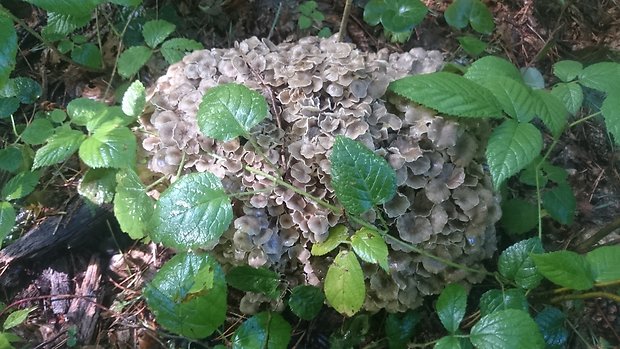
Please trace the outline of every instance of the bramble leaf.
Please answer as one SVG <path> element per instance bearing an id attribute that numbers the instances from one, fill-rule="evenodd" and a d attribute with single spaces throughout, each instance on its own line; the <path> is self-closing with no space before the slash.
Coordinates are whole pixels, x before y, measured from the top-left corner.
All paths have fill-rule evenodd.
<path id="1" fill-rule="evenodd" d="M 528 123 L 519 123 L 513 120 L 505 120 L 501 125 L 495 128 L 490 136 L 486 152 L 486 156 L 493 182 L 494 187 L 497 188 L 508 178 L 520 171 L 539 155 L 542 149 L 542 137 L 539 130 L 533 125 Z"/>
<path id="2" fill-rule="evenodd" d="M 385 331 L 388 341 L 389 349 L 398 349 L 406 347 L 414 332 L 415 327 L 422 320 L 422 314 L 418 311 L 409 310 L 403 313 L 389 313 L 386 319 L 385 326 Z"/>
<path id="3" fill-rule="evenodd" d="M 114 197 L 116 185 L 116 170 L 108 168 L 99 168 L 97 169 L 90 169 L 86 171 L 78 186 L 78 193 L 97 205 L 101 205 L 105 203 L 110 203 Z"/>
<path id="4" fill-rule="evenodd" d="M 127 115 L 132 117 L 136 117 L 140 115 L 144 109 L 146 102 L 146 97 L 145 88 L 142 83 L 138 79 L 130 85 L 123 96 L 122 105 L 122 111 Z"/>
<path id="5" fill-rule="evenodd" d="M 551 94 L 557 97 L 564 105 L 569 113 L 574 116 L 580 109 L 583 103 L 584 97 L 583 92 L 581 86 L 574 82 L 570 82 L 568 83 L 559 83 L 554 86 L 551 91 Z"/>
<path id="6" fill-rule="evenodd" d="M 25 171 L 19 173 L 9 180 L 3 187 L 0 195 L 3 199 L 8 201 L 22 198 L 30 194 L 34 190 L 37 185 L 39 181 L 40 175 L 40 171 Z"/>
<path id="7" fill-rule="evenodd" d="M 27 0 L 25 1 L 42 8 L 46 11 L 51 12 L 57 12 L 63 14 L 74 16 L 83 16 L 86 14 L 91 14 L 94 9 L 101 1 L 99 0 Z"/>
<path id="8" fill-rule="evenodd" d="M 232 349 L 286 349 L 290 341 L 292 329 L 290 325 L 280 314 L 272 312 L 261 312 L 247 319 L 235 332 L 232 339 Z"/>
<path id="9" fill-rule="evenodd" d="M 226 194 L 220 181 L 216 176 L 207 172 L 202 173 L 193 173 L 183 176 L 162 193 L 154 211 L 153 216 L 149 223 L 152 241 L 160 242 L 166 246 L 180 249 L 203 248 L 208 249 L 213 247 L 218 242 L 220 237 L 229 226 L 232 220 L 232 203 Z"/>
<path id="10" fill-rule="evenodd" d="M 342 314 L 348 316 L 352 316 L 360 310 L 364 302 L 366 292 L 363 273 L 358 260 L 354 253 L 342 250 L 335 258 L 333 264 L 329 267 L 324 283 L 324 290 L 327 301 L 333 308 Z"/>
<path id="11" fill-rule="evenodd" d="M 34 158 L 33 169 L 51 165 L 62 162 L 69 158 L 72 154 L 76 152 L 86 137 L 82 132 L 70 129 L 62 129 L 49 138 L 47 144 L 37 150 Z"/>
<path id="12" fill-rule="evenodd" d="M 85 164 L 92 168 L 110 167 L 111 168 L 128 168 L 135 165 L 136 151 L 137 148 L 135 135 L 126 127 L 119 127 L 114 123 L 107 123 L 97 128 L 97 129 L 92 135 L 82 142 L 79 149 L 79 156 Z"/>
<path id="13" fill-rule="evenodd" d="M 620 246 L 603 246 L 595 249 L 586 254 L 586 260 L 588 261 L 593 277 L 596 282 L 608 282 L 620 280 L 620 268 L 617 267 L 620 265 Z"/>
<path id="14" fill-rule="evenodd" d="M 12 71 L 14 70 L 16 62 L 17 47 L 17 35 L 12 20 L 5 16 L 0 16 L 0 90 L 6 84 Z"/>
<path id="15" fill-rule="evenodd" d="M 562 184 L 543 193 L 542 202 L 543 206 L 550 215 L 554 219 L 562 224 L 566 224 L 568 225 L 572 224 L 576 207 L 576 200 L 573 192 L 571 188 L 568 184 Z"/>
<path id="16" fill-rule="evenodd" d="M 585 257 L 572 251 L 557 251 L 541 254 L 532 254 L 532 258 L 539 272 L 546 278 L 558 285 L 568 288 L 578 290 L 584 290 L 592 288 L 594 280 L 590 268 L 589 264 Z"/>
<path id="17" fill-rule="evenodd" d="M 173 24 L 165 20 L 151 20 L 144 24 L 142 33 L 146 43 L 149 47 L 154 49 L 160 44 L 175 30 L 176 26 Z"/>
<path id="18" fill-rule="evenodd" d="M 616 88 L 610 89 L 608 94 L 603 103 L 601 107 L 601 112 L 602 112 L 607 130 L 613 137 L 616 144 L 620 145 L 620 90 L 616 85 Z"/>
<path id="19" fill-rule="evenodd" d="M 347 211 L 352 214 L 362 214 L 376 205 L 387 202 L 394 196 L 396 188 L 396 174 L 392 167 L 381 157 L 376 154 L 361 143 L 342 136 L 337 136 L 330 157 L 332 184 L 337 197 Z"/>
<path id="20" fill-rule="evenodd" d="M 522 348 L 541 349 L 545 348 L 545 344 L 542 336 L 534 320 L 525 311 L 512 309 L 500 310 L 485 316 L 472 327 L 470 334 L 470 340 L 475 347 L 481 349 L 518 349 Z"/>
<path id="21" fill-rule="evenodd" d="M 483 294 L 480 299 L 480 312 L 481 316 L 485 316 L 499 310 L 514 309 L 526 311 L 527 313 L 529 305 L 526 298 L 525 293 L 522 289 L 508 289 L 504 290 L 492 289 Z"/>
<path id="22" fill-rule="evenodd" d="M 278 287 L 280 284 L 280 278 L 278 274 L 266 268 L 255 268 L 245 265 L 234 267 L 227 272 L 226 279 L 227 283 L 231 286 L 242 291 L 259 293 L 263 293 L 271 298 L 277 298 L 279 294 Z"/>
<path id="23" fill-rule="evenodd" d="M 35 102 L 41 95 L 42 89 L 39 83 L 30 78 L 24 77 L 16 77 L 8 80 L 4 86 L 0 86 L 0 97 L 17 97 L 22 104 L 31 104 Z"/>
<path id="24" fill-rule="evenodd" d="M 499 224 L 508 232 L 511 234 L 523 234 L 535 228 L 538 223 L 538 210 L 536 206 L 531 203 L 521 199 L 515 198 L 506 201 L 502 201 L 502 216 Z"/>
<path id="25" fill-rule="evenodd" d="M 536 100 L 537 109 L 536 110 L 538 117 L 542 120 L 545 125 L 551 132 L 554 137 L 556 137 L 560 135 L 566 126 L 568 115 L 568 111 L 560 99 L 546 90 L 533 90 L 532 93 Z"/>
<path id="26" fill-rule="evenodd" d="M 488 43 L 484 42 L 477 38 L 472 36 L 467 35 L 465 36 L 461 36 L 457 37 L 457 39 L 462 48 L 470 55 L 474 57 L 478 56 L 486 50 Z"/>
<path id="27" fill-rule="evenodd" d="M 313 244 L 311 250 L 311 254 L 314 256 L 320 256 L 324 255 L 328 253 L 337 247 L 342 243 L 346 242 L 349 238 L 348 229 L 345 224 L 339 224 L 329 229 L 329 233 L 327 239 L 322 242 L 318 242 Z"/>
<path id="28" fill-rule="evenodd" d="M 49 120 L 42 118 L 37 118 L 30 123 L 21 135 L 23 141 L 28 144 L 33 145 L 37 145 L 45 143 L 50 136 L 54 133 L 54 128 L 52 124 Z"/>
<path id="29" fill-rule="evenodd" d="M 519 287 L 526 289 L 532 289 L 536 287 L 542 279 L 542 275 L 538 271 L 531 257 L 531 253 L 543 253 L 544 249 L 539 238 L 531 238 L 529 239 L 520 241 L 509 247 L 501 253 L 498 262 L 498 269 L 501 275 L 510 280 L 514 280 Z"/>
<path id="30" fill-rule="evenodd" d="M 543 335 L 547 348 L 552 349 L 557 349 L 564 348 L 568 339 L 569 333 L 564 324 L 566 316 L 562 311 L 554 307 L 546 307 L 535 317 L 535 321 L 539 327 Z"/>
<path id="31" fill-rule="evenodd" d="M 480 33 L 489 34 L 494 30 L 494 24 L 492 15 L 488 8 L 479 0 L 455 0 L 452 4 L 447 7 L 444 16 L 447 23 L 451 26 L 461 29 L 465 28 L 469 22 L 473 29 Z"/>
<path id="32" fill-rule="evenodd" d="M 148 61 L 151 57 L 153 53 L 151 49 L 145 46 L 133 46 L 124 51 L 120 56 L 118 60 L 118 74 L 125 78 L 129 78 L 137 73 Z"/>
<path id="33" fill-rule="evenodd" d="M 387 245 L 381 236 L 380 236 L 375 232 L 367 228 L 360 228 L 351 238 L 351 244 L 354 251 L 359 258 L 369 263 L 377 264 L 387 272 L 389 272 L 388 261 L 388 250 Z"/>
<path id="34" fill-rule="evenodd" d="M 16 214 L 14 209 L 12 205 L 8 202 L 4 201 L 0 201 L 0 247 L 2 242 L 7 235 L 12 229 L 15 223 L 16 218 Z"/>
<path id="35" fill-rule="evenodd" d="M 489 90 L 494 95 L 501 106 L 504 112 L 520 122 L 528 122 L 533 119 L 536 114 L 536 105 L 535 100 L 532 96 L 532 89 L 523 83 L 514 79 L 504 76 L 495 76 L 485 79 L 480 79 L 478 82 Z"/>
<path id="36" fill-rule="evenodd" d="M 325 297 L 322 290 L 318 287 L 306 285 L 299 285 L 293 288 L 288 303 L 291 311 L 300 318 L 306 320 L 311 320 L 318 315 L 325 301 Z"/>
<path id="37" fill-rule="evenodd" d="M 268 107 L 264 97 L 257 92 L 249 89 L 243 85 L 231 83 L 211 88 L 205 94 L 199 106 L 197 114 L 197 122 L 202 134 L 209 137 L 224 141 L 230 140 L 242 135 L 247 137 L 251 129 L 263 120 L 267 115 Z"/>
<path id="38" fill-rule="evenodd" d="M 154 200 L 147 195 L 145 188 L 138 176 L 133 170 L 128 169 L 119 171 L 116 176 L 117 187 L 116 188 L 116 194 L 114 197 L 114 214 L 118 221 L 122 231 L 126 233 L 133 239 L 141 239 L 147 235 L 147 224 L 153 213 L 155 204 Z"/>
<path id="39" fill-rule="evenodd" d="M 464 75 L 464 77 L 475 82 L 492 79 L 496 77 L 503 76 L 510 78 L 523 84 L 523 80 L 520 71 L 511 63 L 505 59 L 493 56 L 485 56 L 473 62 Z"/>
<path id="40" fill-rule="evenodd" d="M 611 62 L 602 62 L 600 63 L 593 64 L 583 69 L 579 74 L 577 82 L 584 86 L 603 92 L 609 92 L 617 88 L 617 84 L 620 79 L 620 64 Z"/>
<path id="41" fill-rule="evenodd" d="M 557 77 L 564 82 L 569 82 L 575 79 L 583 69 L 582 63 L 576 61 L 570 60 L 565 60 L 557 62 L 553 65 L 553 74 Z"/>
<path id="42" fill-rule="evenodd" d="M 523 68 L 521 70 L 522 77 L 525 84 L 533 89 L 543 89 L 545 86 L 544 78 L 541 73 L 537 68 L 531 67 Z"/>
<path id="43" fill-rule="evenodd" d="M 160 51 L 167 62 L 171 64 L 175 63 L 179 61 L 185 56 L 187 52 L 203 49 L 204 48 L 202 44 L 196 41 L 188 39 L 182 38 L 173 38 L 166 41 L 161 45 Z"/>
<path id="44" fill-rule="evenodd" d="M 13 312 L 8 315 L 3 325 L 3 329 L 6 331 L 10 329 L 23 323 L 31 312 L 37 308 L 26 308 L 24 309 L 20 309 Z"/>
<path id="45" fill-rule="evenodd" d="M 438 298 L 436 305 L 437 313 L 442 324 L 449 332 L 453 334 L 457 332 L 460 324 L 466 312 L 467 300 L 467 292 L 464 287 L 458 284 L 452 283 L 445 287 Z"/>
<path id="46" fill-rule="evenodd" d="M 18 109 L 20 105 L 19 99 L 16 97 L 0 97 L 0 119 L 8 118 L 9 117 L 15 113 Z"/>
<path id="47" fill-rule="evenodd" d="M 97 46 L 91 43 L 86 43 L 84 44 L 75 46 L 71 52 L 71 59 L 78 63 L 91 68 L 97 69 L 101 69 L 103 66 L 103 58 L 101 52 Z"/>
<path id="48" fill-rule="evenodd" d="M 22 151 L 18 147 L 12 146 L 7 146 L 7 147 L 0 149 L 0 170 L 4 170 L 11 173 L 15 173 L 19 170 L 23 163 L 24 157 Z"/>

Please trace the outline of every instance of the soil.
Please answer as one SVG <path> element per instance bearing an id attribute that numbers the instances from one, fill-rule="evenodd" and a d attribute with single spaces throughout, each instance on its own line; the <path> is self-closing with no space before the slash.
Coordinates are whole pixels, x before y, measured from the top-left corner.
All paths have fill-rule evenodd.
<path id="1" fill-rule="evenodd" d="M 21 249 L 8 247 L 0 252 L 0 300 L 17 308 L 33 308 L 27 321 L 13 331 L 26 340 L 25 347 L 60 348 L 73 338 L 84 339 L 84 347 L 151 348 L 180 346 L 189 347 L 208 347 L 217 341 L 230 339 L 234 326 L 243 319 L 232 307 L 229 313 L 229 328 L 213 341 L 192 344 L 159 328 L 140 297 L 142 287 L 170 256 L 170 252 L 151 244 L 137 244 L 120 233 L 108 208 L 94 208 L 83 203 L 76 193 L 77 177 L 84 169 L 73 159 L 59 173 L 50 171 L 43 176 L 48 186 L 25 200 L 20 220 L 21 233 L 15 235 L 16 244 L 28 236 L 37 236 L 45 242 L 38 250 L 28 239 Z M 536 66 L 552 82 L 551 65 L 560 59 L 575 59 L 587 64 L 608 60 L 620 61 L 620 6 L 616 0 L 579 1 L 484 0 L 495 16 L 496 30 L 486 39 L 490 44 L 487 52 L 506 57 L 520 67 Z M 545 220 L 545 244 L 549 249 L 566 248 L 585 252 L 595 244 L 614 244 L 620 241 L 615 233 L 591 242 L 588 238 L 606 226 L 615 231 L 620 210 L 620 176 L 618 169 L 620 154 L 607 134 L 601 120 L 594 118 L 566 131 L 549 158 L 553 163 L 566 169 L 577 199 L 577 213 L 572 226 L 561 226 Z M 148 0 L 142 17 L 156 13 L 178 24 L 178 36 L 196 39 L 208 47 L 230 47 L 237 41 L 251 36 L 266 37 L 277 43 L 315 34 L 318 28 L 300 31 L 297 26 L 299 0 L 188 0 L 164 3 Z M 20 49 L 18 67 L 13 76 L 29 76 L 42 83 L 44 91 L 37 108 L 65 107 L 71 99 L 82 96 L 113 102 L 115 88 L 121 84 L 118 79 L 109 80 L 120 44 L 106 27 L 113 18 L 123 18 L 128 14 L 112 11 L 91 24 L 81 33 L 91 38 L 101 35 L 106 72 L 89 72 L 67 65 L 24 30 L 19 29 Z M 468 62 L 472 60 L 459 48 L 456 37 L 461 34 L 448 26 L 442 16 L 449 1 L 424 0 L 431 11 L 406 44 L 399 45 L 388 42 L 379 27 L 372 27 L 363 22 L 363 10 L 355 0 L 344 38 L 365 50 L 377 50 L 384 47 L 399 51 L 417 47 L 440 50 L 448 61 Z M 576 348 L 593 345 L 603 339 L 615 345 L 620 344 L 620 323 L 617 304 L 604 299 L 593 299 L 568 310 L 571 328 L 581 335 L 571 335 L 569 347 Z M 294 330 L 293 348 L 327 348 L 330 334 L 347 337 L 347 323 L 333 311 L 326 309 L 316 321 L 298 322 L 290 315 Z M 22 2 L 8 1 L 5 6 L 39 32 L 47 19 L 43 12 Z M 432 308 L 433 300 L 429 299 L 423 308 L 430 321 L 424 321 L 414 340 L 419 343 L 428 342 L 444 334 Z M 337 33 L 344 5 L 339 1 L 319 0 L 318 7 L 325 16 L 324 25 Z M 385 320 L 385 314 L 377 314 L 371 321 L 360 346 L 380 348 L 383 334 L 372 331 Z M 165 68 L 161 61 L 151 61 L 141 74 L 141 80 L 151 85 Z M 8 124 L 0 122 L 0 136 L 10 135 Z M 600 106 L 600 96 L 592 95 L 587 101 L 595 107 Z M 480 293 L 489 285 L 481 284 L 471 291 Z M 232 292 L 229 304 L 235 304 L 240 296 Z"/>

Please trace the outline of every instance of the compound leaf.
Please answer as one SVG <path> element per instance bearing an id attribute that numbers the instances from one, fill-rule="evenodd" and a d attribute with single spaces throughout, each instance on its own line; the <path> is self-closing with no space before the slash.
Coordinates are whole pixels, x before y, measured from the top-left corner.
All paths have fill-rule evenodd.
<path id="1" fill-rule="evenodd" d="M 617 84 L 620 79 L 620 64 L 611 62 L 602 62 L 600 63 L 593 64 L 585 68 L 580 72 L 578 81 L 581 85 L 604 92 L 608 92 L 617 88 Z"/>
<path id="2" fill-rule="evenodd" d="M 536 287 L 542 279 L 542 275 L 538 271 L 531 257 L 531 253 L 542 253 L 544 252 L 540 238 L 531 238 L 516 243 L 503 251 L 500 256 L 498 262 L 498 267 L 500 274 L 510 280 L 514 280 L 519 287 L 526 289 L 532 289 Z"/>
<path id="3" fill-rule="evenodd" d="M 170 65 L 179 61 L 184 57 L 186 53 L 190 51 L 203 49 L 203 45 L 196 41 L 188 39 L 182 38 L 174 38 L 164 42 L 161 47 L 160 51 L 164 57 L 164 58 Z"/>
<path id="4" fill-rule="evenodd" d="M 242 135 L 247 136 L 251 129 L 263 120 L 267 115 L 268 107 L 264 97 L 257 92 L 251 90 L 243 85 L 231 83 L 222 85 L 209 89 L 205 94 L 199 106 L 197 114 L 197 120 L 200 130 L 205 136 L 224 141 L 230 140 Z"/>
<path id="5" fill-rule="evenodd" d="M 467 292 L 463 286 L 458 284 L 453 283 L 446 286 L 438 298 L 436 305 L 437 313 L 442 324 L 451 333 L 455 333 L 458 331 L 460 323 L 465 315 L 467 302 Z"/>
<path id="6" fill-rule="evenodd" d="M 568 288 L 578 290 L 584 290 L 592 288 L 594 280 L 590 268 L 589 264 L 585 257 L 572 251 L 557 251 L 543 254 L 533 254 L 532 258 L 539 272 L 546 278 L 558 285 Z"/>
<path id="7" fill-rule="evenodd" d="M 298 285 L 292 289 L 288 304 L 292 312 L 300 318 L 306 320 L 311 320 L 318 315 L 325 301 L 325 297 L 322 290 L 318 287 L 307 285 Z"/>
<path id="8" fill-rule="evenodd" d="M 620 246 L 607 246 L 599 247 L 586 254 L 586 259 L 590 266 L 593 277 L 596 282 L 608 282 L 620 280 L 620 268 L 617 267 L 620 265 Z"/>
<path id="9" fill-rule="evenodd" d="M 179 249 L 204 248 L 212 248 L 218 242 L 220 237 L 229 226 L 232 219 L 232 207 L 231 202 L 224 190 L 219 178 L 209 172 L 187 174 L 171 185 L 161 196 L 156 206 L 150 223 L 151 237 L 155 242 L 160 242 L 166 246 Z"/>
<path id="10" fill-rule="evenodd" d="M 342 136 L 337 136 L 335 140 L 330 158 L 331 167 L 332 185 L 338 199 L 349 213 L 356 214 L 362 214 L 374 206 L 388 201 L 394 196 L 396 188 L 396 176 L 395 172 L 386 161 L 359 142 Z"/>
<path id="11" fill-rule="evenodd" d="M 557 62 L 553 65 L 553 74 L 557 77 L 564 82 L 569 82 L 575 79 L 580 74 L 583 69 L 582 63 L 576 61 L 570 60 L 565 60 Z"/>
<path id="12" fill-rule="evenodd" d="M 508 178 L 520 171 L 539 155 L 542 149 L 542 137 L 539 130 L 533 125 L 528 123 L 522 123 L 512 120 L 505 120 L 501 125 L 495 128 L 490 137 L 486 151 L 486 156 L 493 182 L 494 187 L 497 188 Z"/>
<path id="13" fill-rule="evenodd" d="M 114 197 L 114 214 L 118 221 L 122 231 L 126 233 L 133 239 L 141 239 L 147 235 L 147 223 L 154 211 L 154 200 L 147 195 L 145 188 L 138 176 L 133 170 L 128 169 L 119 171 L 116 176 L 116 194 Z"/>
<path id="14" fill-rule="evenodd" d="M 514 79 L 504 76 L 498 76 L 478 81 L 480 84 L 488 89 L 496 98 L 505 113 L 522 122 L 528 122 L 533 119 L 536 114 L 536 104 L 530 88 L 523 83 Z"/>
<path id="15" fill-rule="evenodd" d="M 352 316 L 361 309 L 364 302 L 366 293 L 363 273 L 358 260 L 354 253 L 342 250 L 336 257 L 333 263 L 328 269 L 324 284 L 324 291 L 327 300 L 332 307 L 343 315 Z"/>
<path id="16" fill-rule="evenodd" d="M 124 51 L 120 56 L 118 60 L 118 74 L 125 78 L 129 78 L 137 73 L 144 64 L 146 64 L 151 57 L 153 53 L 151 49 L 145 46 L 133 46 Z"/>
<path id="17" fill-rule="evenodd" d="M 470 340 L 475 347 L 481 349 L 517 349 L 524 348 L 541 349 L 545 348 L 545 343 L 537 325 L 527 312 L 521 310 L 509 309 L 507 310 L 500 310 L 485 316 L 477 323 L 473 327 L 470 334 Z"/>
<path id="18" fill-rule="evenodd" d="M 581 107 L 583 103 L 584 97 L 583 92 L 581 86 L 574 82 L 567 83 L 559 83 L 555 85 L 551 91 L 551 94 L 558 98 L 564 105 L 569 113 L 573 116 L 577 114 Z"/>
<path id="19" fill-rule="evenodd" d="M 441 113 L 465 117 L 498 117 L 502 116 L 501 106 L 489 90 L 461 76 L 455 74 L 442 72 L 410 76 L 394 81 L 389 85 L 389 89 L 399 95 L 418 103 L 436 110 Z"/>
<path id="20" fill-rule="evenodd" d="M 160 44 L 175 30 L 176 26 L 173 24 L 165 20 L 151 20 L 144 24 L 142 33 L 146 43 L 149 47 L 154 49 Z"/>
<path id="21" fill-rule="evenodd" d="M 47 144 L 37 150 L 34 158 L 33 169 L 34 169 L 62 162 L 69 158 L 72 154 L 76 152 L 86 137 L 82 132 L 70 129 L 59 129 L 56 134 L 49 138 Z"/>
<path id="22" fill-rule="evenodd" d="M 351 244 L 354 251 L 359 258 L 369 263 L 377 264 L 387 272 L 389 272 L 388 263 L 388 250 L 387 245 L 381 236 L 380 236 L 375 232 L 367 228 L 360 228 L 351 238 Z"/>
<path id="23" fill-rule="evenodd" d="M 226 279 L 229 285 L 240 290 L 248 292 L 262 293 L 272 298 L 277 298 L 279 294 L 278 287 L 280 283 L 280 278 L 278 274 L 266 268 L 254 268 L 250 266 L 236 266 L 227 272 Z"/>
<path id="24" fill-rule="evenodd" d="M 234 333 L 232 341 L 232 349 L 286 349 L 290 341 L 292 329 L 290 325 L 280 314 L 272 312 L 261 312 L 246 320 Z"/>
<path id="25" fill-rule="evenodd" d="M 133 133 L 126 127 L 119 127 L 114 123 L 107 123 L 97 128 L 95 132 L 82 143 L 79 149 L 79 156 L 89 167 L 94 168 L 106 167 L 115 168 L 128 168 L 135 165 L 136 151 L 136 139 Z"/>

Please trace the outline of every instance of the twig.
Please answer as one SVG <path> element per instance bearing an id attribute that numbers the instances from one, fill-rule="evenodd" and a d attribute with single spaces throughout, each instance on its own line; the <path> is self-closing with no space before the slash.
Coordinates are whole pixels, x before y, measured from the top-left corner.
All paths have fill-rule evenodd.
<path id="1" fill-rule="evenodd" d="M 596 232 L 591 236 L 587 239 L 577 245 L 575 248 L 576 251 L 583 253 L 590 251 L 594 245 L 598 242 L 603 238 L 615 231 L 615 230 L 620 229 L 620 217 L 619 217 Z"/>
<path id="2" fill-rule="evenodd" d="M 349 17 L 351 9 L 352 4 L 352 0 L 346 0 L 345 6 L 343 11 L 342 20 L 341 18 L 340 28 L 337 41 L 342 43 L 344 36 L 345 31 L 346 33 L 347 27 L 348 17 Z"/>

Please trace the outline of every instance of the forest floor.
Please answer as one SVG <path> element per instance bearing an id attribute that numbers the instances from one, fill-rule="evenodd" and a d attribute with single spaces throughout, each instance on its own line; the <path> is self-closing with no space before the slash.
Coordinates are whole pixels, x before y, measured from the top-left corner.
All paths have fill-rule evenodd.
<path id="1" fill-rule="evenodd" d="M 209 342 L 189 344 L 185 339 L 160 332 L 140 296 L 141 287 L 169 256 L 169 252 L 129 241 L 123 234 L 110 233 L 109 217 L 103 209 L 97 212 L 105 219 L 96 222 L 82 223 L 90 230 L 82 236 L 6 263 L 0 271 L 0 300 L 5 303 L 34 308 L 28 320 L 16 329 L 16 333 L 27 340 L 26 347 L 48 348 L 65 346 L 72 334 L 63 325 L 63 312 L 72 306 L 72 299 L 97 294 L 96 308 L 78 310 L 97 315 L 94 320 L 91 347 L 142 348 L 173 347 L 209 347 Z M 617 0 L 577 1 L 563 8 L 559 1 L 509 0 L 505 1 L 485 1 L 493 13 L 497 29 L 485 39 L 490 43 L 487 52 L 506 57 L 520 67 L 536 67 L 551 82 L 551 65 L 558 60 L 573 59 L 588 64 L 604 61 L 620 61 L 620 5 Z M 564 226 L 545 221 L 545 245 L 551 248 L 583 249 L 587 237 L 604 226 L 616 227 L 620 209 L 620 151 L 614 148 L 601 119 L 594 118 L 565 132 L 550 158 L 553 163 L 566 169 L 577 200 L 577 209 L 574 224 Z M 178 24 L 178 35 L 202 42 L 205 47 L 231 47 L 233 43 L 255 35 L 278 43 L 316 34 L 320 28 L 297 29 L 299 0 L 185 0 L 163 5 L 155 1 L 145 1 L 145 7 Z M 95 73 L 81 70 L 58 61 L 24 30 L 20 32 L 19 74 L 44 82 L 40 106 L 51 105 L 63 107 L 75 97 L 88 97 L 112 102 L 117 81 L 109 81 L 119 45 L 93 22 L 83 33 L 92 37 L 101 35 L 106 73 Z M 354 4 L 344 39 L 363 49 L 374 51 L 386 47 L 395 51 L 405 51 L 415 47 L 441 51 L 447 61 L 467 62 L 472 60 L 460 49 L 456 37 L 460 34 L 447 25 L 442 15 L 449 1 L 424 0 L 431 12 L 404 45 L 388 43 L 380 28 L 368 26 L 363 19 L 363 9 Z M 83 209 L 76 203 L 76 179 L 82 170 L 77 160 L 73 160 L 62 175 L 49 173 L 48 186 L 26 204 L 21 224 L 24 231 L 40 226 L 47 216 L 53 216 L 60 212 L 79 212 Z M 591 336 L 601 336 L 611 343 L 620 344 L 618 305 L 600 299 L 592 301 L 573 325 Z M 334 329 L 341 326 L 343 319 L 332 311 L 326 309 L 315 322 L 300 324 L 295 328 L 295 348 L 314 348 L 327 347 L 326 341 Z M 25 2 L 10 2 L 14 7 L 6 6 L 37 31 L 45 24 L 46 16 Z M 343 9 L 340 1 L 318 0 L 319 10 L 326 16 L 322 25 L 337 33 Z M 165 71 L 161 61 L 151 61 L 141 73 L 141 80 L 150 85 Z M 423 327 L 418 343 L 439 337 L 441 326 L 436 318 L 431 318 Z M 94 277 L 91 290 L 77 290 L 72 286 Z M 122 13 L 101 14 L 97 24 L 106 23 Z M 366 328 L 365 336 L 368 347 L 379 338 Z M 240 321 L 241 316 L 230 312 L 230 326 Z M 617 234 L 608 237 L 607 243 L 618 243 Z M 583 346 L 577 339 L 571 339 L 571 347 Z M 232 332 L 226 331 L 220 339 L 228 338 Z M 58 286 L 58 278 L 70 287 Z M 597 98 L 593 95 L 591 102 L 596 108 Z M 426 309 L 432 313 L 430 300 Z M 499 241 L 507 246 L 509 241 Z"/>

